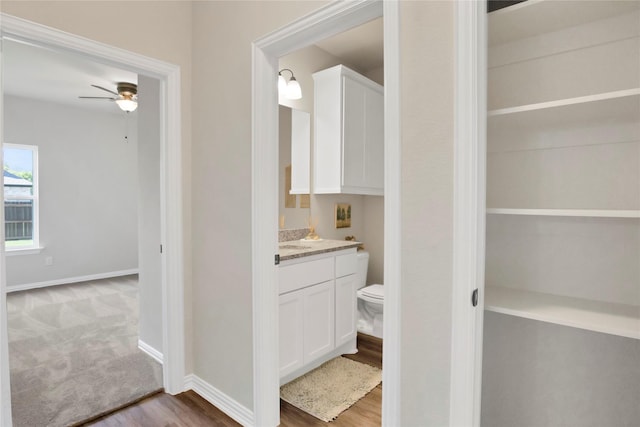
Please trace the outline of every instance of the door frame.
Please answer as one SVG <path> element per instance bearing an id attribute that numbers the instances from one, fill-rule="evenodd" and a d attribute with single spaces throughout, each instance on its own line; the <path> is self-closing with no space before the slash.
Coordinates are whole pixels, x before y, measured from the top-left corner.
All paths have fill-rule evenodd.
<path id="1" fill-rule="evenodd" d="M 176 394 L 184 391 L 185 364 L 184 309 L 184 285 L 182 181 L 181 98 L 181 78 L 179 66 L 125 50 L 2 13 L 0 17 L 0 36 L 33 43 L 60 51 L 71 52 L 95 61 L 137 72 L 160 80 L 160 210 L 161 226 L 160 237 L 163 248 L 161 256 L 162 293 L 163 383 L 166 393 Z M 0 305 L 0 424 L 11 425 L 11 404 L 8 353 L 6 296 L 7 292 L 4 245 L 0 245 Z M 2 114 L 2 105 L 0 101 L 0 118 Z"/>
<path id="2" fill-rule="evenodd" d="M 456 2 L 455 79 L 454 170 L 454 220 L 451 354 L 450 407 L 449 426 L 480 426 L 484 297 L 486 197 L 486 140 L 487 106 L 487 9 L 486 0 Z M 478 290 L 478 302 L 475 308 L 471 304 L 473 290 Z"/>
<path id="3" fill-rule="evenodd" d="M 385 39 L 385 139 L 397 144 L 385 144 L 385 188 L 399 188 L 399 167 L 389 168 L 388 164 L 399 163 L 399 135 L 392 132 L 398 132 L 398 103 L 392 104 L 399 94 L 397 54 L 388 59 L 388 52 L 398 52 L 397 30 L 388 32 L 388 28 L 398 27 L 397 2 L 357 0 L 346 2 L 333 2 L 324 7 L 256 40 L 252 45 L 252 228 L 253 351 L 254 425 L 277 426 L 280 420 L 278 355 L 279 351 L 277 271 L 274 265 L 274 254 L 278 253 L 277 225 L 278 211 L 277 181 L 278 149 L 278 109 L 277 82 L 279 57 L 384 15 Z M 391 353 L 400 346 L 394 345 L 385 354 L 383 377 L 386 385 L 382 392 L 388 395 L 394 390 L 399 390 L 399 370 L 393 364 L 400 359 Z M 399 222 L 395 220 L 398 216 L 387 215 L 388 203 L 385 198 L 385 253 L 399 255 Z M 392 418 L 399 412 L 392 405 L 398 398 L 383 398 L 383 424 L 398 425 Z M 399 283 L 398 272 L 399 260 L 392 262 L 390 256 L 385 258 L 385 283 Z M 395 292 L 385 294 L 385 306 L 396 297 Z M 385 316 L 385 328 L 398 322 L 388 322 L 389 314 Z M 386 348 L 393 339 L 385 341 Z"/>
<path id="4" fill-rule="evenodd" d="M 378 17 L 384 16 L 385 133 L 384 282 L 388 284 L 385 294 L 382 425 L 401 425 L 401 291 L 402 287 L 401 260 L 401 158 L 400 1 L 358 1 L 334 2 L 253 42 L 252 58 L 252 232 L 254 403 L 254 425 L 275 426 L 279 424 L 278 332 L 278 293 L 277 272 L 273 259 L 278 252 L 277 229 L 278 100 L 276 86 L 279 57 Z M 455 55 L 454 194 L 453 284 L 452 289 L 450 407 L 449 425 L 479 426 L 479 409 L 481 388 L 483 295 L 484 281 L 484 252 L 486 141 L 484 134 L 486 125 L 486 0 L 456 2 L 454 18 Z M 480 298 L 477 307 L 471 307 L 470 298 L 473 289 L 480 289 Z"/>

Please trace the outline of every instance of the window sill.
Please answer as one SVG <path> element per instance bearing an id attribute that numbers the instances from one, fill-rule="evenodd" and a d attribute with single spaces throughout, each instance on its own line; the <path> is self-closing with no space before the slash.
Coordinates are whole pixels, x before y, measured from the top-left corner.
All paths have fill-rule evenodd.
<path id="1" fill-rule="evenodd" d="M 5 249 L 5 256 L 10 256 L 29 255 L 33 255 L 41 253 L 41 251 L 45 248 L 43 247 L 38 247 L 36 248 L 12 249 Z"/>

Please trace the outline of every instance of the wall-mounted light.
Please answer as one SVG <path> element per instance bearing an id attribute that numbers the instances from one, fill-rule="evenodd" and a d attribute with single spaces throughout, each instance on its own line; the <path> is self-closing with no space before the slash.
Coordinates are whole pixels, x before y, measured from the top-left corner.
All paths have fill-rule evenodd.
<path id="1" fill-rule="evenodd" d="M 283 69 L 279 71 L 278 80 L 278 85 L 279 93 L 287 99 L 296 100 L 302 98 L 301 88 L 299 84 L 294 76 L 293 72 L 289 69 Z M 288 82 L 282 74 L 285 70 L 291 73 L 291 76 Z"/>

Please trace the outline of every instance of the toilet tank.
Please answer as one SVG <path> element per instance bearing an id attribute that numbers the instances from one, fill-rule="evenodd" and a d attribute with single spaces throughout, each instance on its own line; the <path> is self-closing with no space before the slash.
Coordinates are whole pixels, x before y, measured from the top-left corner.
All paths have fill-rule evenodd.
<path id="1" fill-rule="evenodd" d="M 358 282 L 357 289 L 360 289 L 366 285 L 369 257 L 369 253 L 363 250 L 357 252 L 357 276 Z"/>

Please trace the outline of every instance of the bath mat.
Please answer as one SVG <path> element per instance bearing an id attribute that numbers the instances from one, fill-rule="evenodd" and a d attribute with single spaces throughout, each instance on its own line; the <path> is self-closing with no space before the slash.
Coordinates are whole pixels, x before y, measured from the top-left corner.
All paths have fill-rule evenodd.
<path id="1" fill-rule="evenodd" d="M 342 357 L 336 357 L 310 372 L 280 387 L 280 397 L 287 402 L 323 421 L 328 422 L 334 420 L 342 412 L 351 406 L 381 383 L 382 371 L 378 368 Z"/>

